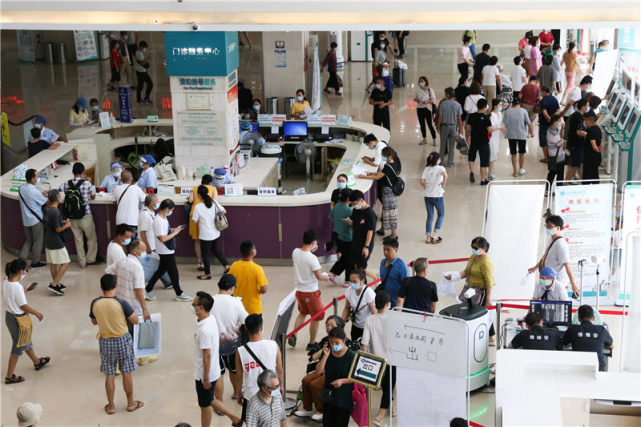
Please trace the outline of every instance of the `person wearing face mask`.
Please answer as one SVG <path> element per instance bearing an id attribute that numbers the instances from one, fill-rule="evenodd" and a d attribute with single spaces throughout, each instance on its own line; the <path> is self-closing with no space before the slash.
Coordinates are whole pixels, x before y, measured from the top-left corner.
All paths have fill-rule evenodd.
<path id="1" fill-rule="evenodd" d="M 431 244 L 439 244 L 442 240 L 439 234 L 444 218 L 444 188 L 448 176 L 445 168 L 440 163 L 440 155 L 436 152 L 432 152 L 427 158 L 425 167 L 420 181 L 421 185 L 424 189 L 424 201 L 427 213 L 426 228 L 426 243 Z M 437 213 L 437 217 L 433 232 L 432 231 L 432 226 L 435 209 Z"/>
<path id="2" fill-rule="evenodd" d="M 475 295 L 471 298 L 474 303 L 487 307 L 492 305 L 492 289 L 496 283 L 493 275 L 494 267 L 492 260 L 487 254 L 490 246 L 488 241 L 483 237 L 478 236 L 472 240 L 471 245 L 473 255 L 470 257 L 464 270 L 459 273 L 443 275 L 448 280 L 466 279 L 466 283 L 459 295 L 459 300 L 463 301 L 467 298 L 464 295 L 468 289 L 474 289 Z M 489 345 L 494 347 L 495 343 L 494 338 L 495 333 L 494 326 L 495 325 L 491 324 L 489 334 Z"/>
<path id="3" fill-rule="evenodd" d="M 489 63 L 482 68 L 481 75 L 482 76 L 481 81 L 486 99 L 491 105 L 492 100 L 496 98 L 497 93 L 501 93 L 502 90 L 500 74 L 500 70 L 498 66 L 498 56 L 492 56 L 489 61 Z"/>
<path id="4" fill-rule="evenodd" d="M 327 93 L 331 93 L 330 88 L 334 89 L 337 96 L 342 96 L 341 87 L 342 87 L 342 83 L 337 73 L 337 59 L 335 50 L 338 46 L 336 42 L 332 42 L 330 45 L 330 50 L 327 54 L 321 66 L 321 72 L 323 67 L 327 66 L 329 77 L 324 90 Z"/>
<path id="5" fill-rule="evenodd" d="M 131 242 L 134 235 L 133 228 L 126 224 L 120 224 L 116 226 L 115 237 L 108 245 L 107 250 L 107 258 L 106 262 L 107 266 L 110 266 L 116 262 L 126 257 L 126 248 Z"/>
<path id="6" fill-rule="evenodd" d="M 52 293 L 56 295 L 62 296 L 66 287 L 61 281 L 69 265 L 70 259 L 64 241 L 65 234 L 63 234 L 66 230 L 72 227 L 71 221 L 67 220 L 62 220 L 61 214 L 58 208 L 61 196 L 61 191 L 55 189 L 48 191 L 47 198 L 47 202 L 43 209 L 44 239 L 46 259 L 49 266 L 52 280 L 47 289 Z"/>
<path id="7" fill-rule="evenodd" d="M 395 104 L 390 89 L 388 89 L 384 78 L 379 76 L 376 80 L 375 88 L 371 93 L 369 100 L 369 104 L 373 106 L 373 125 L 383 126 L 390 131 L 390 117 L 389 106 Z"/>
<path id="8" fill-rule="evenodd" d="M 257 251 L 254 243 L 250 240 L 246 240 L 240 243 L 240 251 L 242 258 L 232 263 L 228 272 L 236 278 L 236 285 L 233 296 L 240 297 L 245 308 L 249 314 L 257 314 L 262 316 L 262 300 L 261 295 L 268 292 L 268 282 L 263 268 L 254 261 Z"/>
<path id="9" fill-rule="evenodd" d="M 33 315 L 41 322 L 44 315 L 28 305 L 25 293 L 28 292 L 20 282 L 26 275 L 27 266 L 23 259 L 18 258 L 6 264 L 5 269 L 6 278 L 2 285 L 2 300 L 5 313 L 5 321 L 10 334 L 12 343 L 7 372 L 5 376 L 5 384 L 14 384 L 22 382 L 26 379 L 14 373 L 19 357 L 25 352 L 32 361 L 36 370 L 40 370 L 50 362 L 50 357 L 37 357 L 31 341 L 33 326 L 29 315 Z"/>
<path id="10" fill-rule="evenodd" d="M 255 121 L 257 120 L 258 116 L 258 114 L 262 114 L 262 101 L 259 99 L 253 99 L 251 107 L 251 111 L 249 111 L 250 119 L 250 120 Z"/>
<path id="11" fill-rule="evenodd" d="M 342 190 L 347 189 L 348 179 L 346 174 L 341 173 L 337 177 L 337 188 L 332 191 L 330 205 L 330 209 L 333 209 L 337 202 L 342 191 Z"/>
<path id="12" fill-rule="evenodd" d="M 376 296 L 375 291 L 365 284 L 366 278 L 365 272 L 361 269 L 357 269 L 352 271 L 349 277 L 349 286 L 345 291 L 345 303 L 341 318 L 346 322 L 352 320 L 351 335 L 352 342 L 356 342 L 360 340 L 363 334 L 366 319 L 372 314 L 377 313 L 374 300 Z"/>
<path id="13" fill-rule="evenodd" d="M 556 94 L 555 85 L 555 71 L 553 65 L 553 57 L 549 55 L 545 55 L 542 61 L 542 65 L 539 69 L 537 75 L 538 80 L 541 87 L 546 87 L 550 88 L 553 94 Z"/>
<path id="14" fill-rule="evenodd" d="M 133 178 L 131 172 L 127 170 L 122 173 L 121 178 L 122 184 L 114 188 L 113 195 L 117 205 L 116 220 L 116 224 L 128 224 L 134 231 L 134 236 L 137 231 L 137 225 L 139 216 L 140 208 L 144 201 L 146 196 L 142 189 L 133 183 Z"/>
<path id="15" fill-rule="evenodd" d="M 513 169 L 513 177 L 525 175 L 524 162 L 526 151 L 526 143 L 528 132 L 533 134 L 532 125 L 528 113 L 522 106 L 522 100 L 518 97 L 513 98 L 512 107 L 507 110 L 504 115 L 503 122 L 505 126 L 505 137 L 508 139 L 511 161 Z M 517 167 L 517 151 L 518 153 L 518 170 Z"/>
<path id="16" fill-rule="evenodd" d="M 283 399 L 280 393 L 280 381 L 278 376 L 274 371 L 267 370 L 260 373 L 257 379 L 257 384 L 260 390 L 247 402 L 246 421 L 247 427 L 284 427 L 287 425 L 285 408 L 283 403 Z"/>
<path id="17" fill-rule="evenodd" d="M 40 138 L 52 144 L 58 141 L 68 142 L 66 138 L 62 137 L 54 131 L 47 127 L 46 128 L 47 121 L 44 116 L 38 115 L 33 119 L 34 127 L 40 129 L 41 133 Z"/>
<path id="18" fill-rule="evenodd" d="M 192 309 L 198 320 L 196 331 L 194 335 L 194 377 L 197 396 L 201 414 L 201 426 L 208 427 L 212 424 L 213 410 L 229 417 L 234 425 L 240 423 L 241 419 L 226 407 L 222 400 L 215 397 L 215 386 L 221 376 L 219 351 L 220 341 L 219 330 L 216 319 L 211 313 L 215 300 L 208 292 L 198 291 L 192 305 Z"/>
<path id="19" fill-rule="evenodd" d="M 543 327 L 543 319 L 538 313 L 532 312 L 528 312 L 524 319 L 526 325 L 526 329 L 522 331 L 512 339 L 508 348 L 522 348 L 526 350 L 562 350 L 561 339 L 561 335 L 556 329 Z"/>
<path id="20" fill-rule="evenodd" d="M 196 207 L 203 202 L 202 198 L 198 195 L 198 190 L 200 186 L 204 186 L 207 190 L 209 196 L 212 200 L 216 200 L 217 191 L 215 186 L 213 185 L 214 179 L 211 174 L 204 174 L 201 178 L 201 185 L 199 186 L 195 186 L 189 196 L 188 201 L 191 205 L 189 212 L 189 234 L 194 241 L 194 248 L 197 259 L 197 271 L 204 271 L 204 267 L 199 236 L 199 223 L 193 220 L 193 215 Z M 216 169 L 217 172 L 220 169 Z"/>
<path id="21" fill-rule="evenodd" d="M 347 347 L 345 343 L 346 339 L 346 335 L 343 329 L 339 327 L 336 327 L 328 333 L 328 342 L 323 349 L 323 355 L 316 368 L 316 372 L 325 374 L 325 389 L 330 391 L 328 399 L 324 401 L 323 408 L 323 426 L 328 427 L 348 427 L 350 418 L 353 407 L 353 401 L 352 394 L 354 386 L 353 381 L 348 379 L 350 368 L 352 364 L 356 353 L 352 349 Z"/>
<path id="22" fill-rule="evenodd" d="M 142 263 L 145 270 L 145 280 L 149 280 L 157 268 L 158 256 L 155 252 L 155 238 L 153 228 L 153 224 L 155 217 L 155 211 L 159 208 L 160 204 L 158 197 L 154 194 L 148 194 L 145 198 L 143 208 L 139 213 L 137 226 L 138 236 L 145 245 L 145 251 L 140 255 L 139 260 Z M 171 281 L 167 272 L 160 277 L 165 289 L 172 289 Z M 152 263 L 151 258 L 154 258 Z"/>
<path id="23" fill-rule="evenodd" d="M 189 302 L 193 298 L 182 291 L 179 282 L 179 274 L 175 258 L 175 247 L 176 243 L 175 238 L 185 227 L 185 224 L 174 228 L 170 228 L 168 218 L 172 215 L 175 208 L 174 202 L 170 199 L 166 199 L 161 202 L 158 212 L 154 218 L 153 229 L 155 240 L 154 246 L 160 259 L 158 269 L 147 283 L 145 297 L 148 300 L 152 301 L 158 298 L 151 293 L 154 288 L 156 281 L 166 272 L 168 273 L 176 295 L 176 301 L 181 302 Z"/>
<path id="24" fill-rule="evenodd" d="M 303 120 L 306 116 L 305 110 L 311 110 L 311 107 L 305 96 L 305 93 L 303 89 L 298 89 L 296 92 L 296 100 L 292 106 L 290 110 L 290 115 L 292 120 Z"/>
<path id="25" fill-rule="evenodd" d="M 573 298 L 579 295 L 580 291 L 575 281 L 570 263 L 570 256 L 568 243 L 562 236 L 561 231 L 564 226 L 563 220 L 560 216 L 552 215 L 546 218 L 545 225 L 546 234 L 550 240 L 548 245 L 544 254 L 537 264 L 529 269 L 528 272 L 532 273 L 544 267 L 551 267 L 558 275 L 559 280 L 565 282 L 569 281 L 572 287 L 574 293 Z"/>
<path id="26" fill-rule="evenodd" d="M 145 193 L 149 193 L 151 188 L 151 192 L 155 192 L 157 185 L 157 175 L 155 170 L 153 167 L 156 163 L 155 159 L 151 154 L 146 154 L 141 156 L 138 167 L 142 169 L 141 175 L 138 180 L 138 186 L 142 188 Z"/>
<path id="27" fill-rule="evenodd" d="M 599 167 L 602 161 L 602 154 L 605 150 L 605 143 L 603 140 L 602 131 L 598 123 L 598 116 L 591 111 L 584 116 L 584 120 L 586 125 L 586 135 L 584 149 L 584 159 L 582 179 L 588 184 L 597 184 L 599 181 Z"/>
<path id="28" fill-rule="evenodd" d="M 384 258 L 380 261 L 379 274 L 382 279 L 376 291 L 384 290 L 389 293 L 391 299 L 392 307 L 396 306 L 399 291 L 402 283 L 409 275 L 409 271 L 406 262 L 401 259 L 398 255 L 399 243 L 398 239 L 388 237 L 383 240 L 383 250 Z"/>
<path id="29" fill-rule="evenodd" d="M 251 110 L 254 98 L 251 89 L 246 87 L 244 79 L 239 79 L 237 84 L 238 90 L 238 111 L 242 112 L 244 111 Z"/>
<path id="30" fill-rule="evenodd" d="M 69 113 L 69 125 L 76 127 L 88 125 L 87 124 L 89 120 L 88 105 L 86 99 L 81 97 L 76 100 Z"/>
<path id="31" fill-rule="evenodd" d="M 373 210 L 365 200 L 363 192 L 359 190 L 354 190 L 349 197 L 350 203 L 353 210 L 352 215 L 344 220 L 352 229 L 353 238 L 350 247 L 350 270 L 360 268 L 366 270 L 369 258 L 374 248 L 374 235 L 377 219 Z M 375 273 L 369 273 L 370 277 L 376 277 Z"/>
<path id="32" fill-rule="evenodd" d="M 384 164 L 382 161 L 382 150 L 388 145 L 386 142 L 378 140 L 375 135 L 370 133 L 370 134 L 365 135 L 363 142 L 371 152 L 374 152 L 375 156 L 362 156 L 361 160 L 365 163 L 371 166 L 376 166 L 380 170 L 383 168 Z"/>
<path id="33" fill-rule="evenodd" d="M 553 116 L 561 114 L 560 106 L 557 99 L 552 95 L 551 88 L 541 86 L 541 95 L 542 97 L 539 103 L 540 110 L 539 115 L 539 130 L 538 134 L 539 138 L 539 146 L 541 147 L 544 157 L 539 161 L 542 163 L 547 163 L 548 159 L 547 140 L 547 131 L 551 124 L 551 119 Z"/>
<path id="34" fill-rule="evenodd" d="M 308 230 L 303 233 L 303 245 L 299 248 L 295 248 L 292 253 L 292 258 L 294 270 L 294 282 L 299 313 L 294 324 L 295 329 L 302 325 L 308 315 L 312 317 L 323 310 L 324 306 L 322 302 L 321 295 L 318 285 L 318 281 L 329 281 L 330 277 L 327 273 L 322 272 L 320 264 L 317 257 L 313 254 L 318 248 L 317 237 L 314 230 Z M 324 317 L 324 313 L 314 319 L 310 325 L 310 339 L 306 349 L 308 350 L 316 344 L 316 340 L 319 323 Z M 292 347 L 296 347 L 297 335 L 293 335 L 288 338 L 288 342 Z"/>
<path id="35" fill-rule="evenodd" d="M 339 276 L 345 271 L 345 281 L 347 284 L 349 277 L 349 273 L 351 265 L 350 258 L 350 247 L 352 239 L 352 228 L 343 220 L 351 216 L 352 210 L 349 205 L 349 196 L 352 190 L 346 188 L 341 190 L 336 204 L 332 209 L 330 213 L 330 218 L 333 222 L 333 241 L 335 246 L 338 259 L 330 269 L 330 276 L 335 277 Z"/>
<path id="36" fill-rule="evenodd" d="M 565 160 L 565 142 L 561 137 L 565 123 L 561 115 L 553 115 L 550 120 L 550 126 L 547 131 L 546 140 L 547 140 L 548 162 L 548 171 L 547 180 L 551 189 L 555 178 L 556 177 L 557 182 L 564 180 Z"/>
<path id="37" fill-rule="evenodd" d="M 576 110 L 576 103 L 584 98 L 582 94 L 588 89 L 592 82 L 592 76 L 586 76 L 581 79 L 579 86 L 573 88 L 567 92 L 567 98 L 565 106 L 562 110 L 562 115 L 564 116 L 566 123 L 570 122 L 569 118 L 573 115 Z M 570 134 L 567 133 L 563 136 L 570 142 L 571 138 Z M 570 126 L 565 129 L 569 132 Z M 583 114 L 587 112 L 587 108 L 583 112 Z M 585 100 L 585 105 L 587 106 L 587 100 Z"/>
<path id="38" fill-rule="evenodd" d="M 469 179 L 470 183 L 475 183 L 475 178 L 473 168 L 476 159 L 477 151 L 480 159 L 480 170 L 481 180 L 480 185 L 486 185 L 490 182 L 487 178 L 487 171 L 489 167 L 490 152 L 489 143 L 489 137 L 492 128 L 492 124 L 488 115 L 487 116 L 488 106 L 487 102 L 483 97 L 477 101 L 476 107 L 476 111 L 469 115 L 466 127 L 466 132 L 469 149 L 468 157 L 469 175 Z"/>
<path id="39" fill-rule="evenodd" d="M 467 36 L 463 36 L 462 41 L 463 45 L 458 48 L 457 53 L 457 66 L 458 70 L 462 77 L 464 77 L 466 81 L 469 76 L 469 67 L 474 65 L 474 60 L 470 48 L 471 37 Z"/>
<path id="40" fill-rule="evenodd" d="M 204 186 L 198 187 L 198 195 L 203 201 L 194 208 L 192 220 L 198 223 L 199 233 L 199 239 L 204 269 L 204 274 L 196 277 L 200 280 L 211 280 L 211 270 L 210 257 L 212 253 L 218 260 L 221 264 L 225 272 L 229 269 L 229 264 L 222 252 L 218 247 L 218 242 L 221 236 L 221 231 L 216 227 L 215 220 L 218 213 L 226 214 L 227 212 L 221 204 L 209 195 L 209 190 Z"/>
<path id="41" fill-rule="evenodd" d="M 40 182 L 39 172 L 34 169 L 28 169 L 25 174 L 26 182 L 18 188 L 19 203 L 21 210 L 22 223 L 24 228 L 25 237 L 25 241 L 19 254 L 20 259 L 26 260 L 31 250 L 31 268 L 39 268 L 47 265 L 44 263 L 40 262 L 43 243 L 44 243 L 44 230 L 42 209 L 48 199 L 45 196 L 46 192 L 42 192 L 35 186 Z"/>
<path id="42" fill-rule="evenodd" d="M 489 116 L 492 127 L 491 128 L 491 136 L 489 140 L 490 155 L 489 156 L 489 180 L 491 181 L 497 179 L 493 172 L 495 163 L 498 157 L 499 150 L 500 134 L 504 129 L 502 125 L 503 119 L 502 109 L 503 109 L 501 102 L 498 99 L 494 98 L 491 103 L 491 111 Z"/>
<path id="43" fill-rule="evenodd" d="M 418 82 L 418 87 L 415 93 L 414 100 L 417 104 L 416 110 L 423 140 L 419 141 L 419 145 L 423 145 L 427 144 L 426 133 L 426 123 L 430 131 L 434 147 L 436 144 L 436 132 L 432 123 L 432 112 L 436 107 L 436 103 L 437 101 L 433 90 L 429 85 L 428 79 L 421 75 Z"/>
<path id="44" fill-rule="evenodd" d="M 30 158 L 36 155 L 44 150 L 53 150 L 59 148 L 59 143 L 51 143 L 41 138 L 41 131 L 39 128 L 33 127 L 30 132 L 32 138 L 28 142 L 27 146 L 29 157 Z"/>
<path id="45" fill-rule="evenodd" d="M 391 63 L 390 59 L 393 57 L 393 53 L 389 52 L 390 50 L 388 42 L 386 40 L 380 42 L 375 57 L 374 56 L 377 71 L 377 75 L 384 80 L 385 88 L 386 86 L 392 95 L 393 92 L 393 77 L 390 72 L 391 67 Z"/>
<path id="46" fill-rule="evenodd" d="M 542 64 L 542 56 L 541 52 L 539 48 L 539 36 L 534 36 L 530 38 L 530 47 L 531 45 L 530 54 L 530 58 L 529 62 L 530 70 L 530 75 L 537 76 L 538 71 Z"/>
<path id="47" fill-rule="evenodd" d="M 92 124 L 100 124 L 100 120 L 99 115 L 102 111 L 100 107 L 98 99 L 94 98 L 92 98 L 89 103 L 90 104 L 89 113 L 89 122 Z"/>
<path id="48" fill-rule="evenodd" d="M 535 286 L 534 292 L 531 300 L 552 301 L 568 301 L 569 299 L 567 291 L 567 285 L 558 279 L 559 274 L 550 267 L 549 266 L 539 269 L 539 286 Z"/>
<path id="49" fill-rule="evenodd" d="M 100 187 L 105 189 L 106 192 L 110 193 L 114 191 L 115 187 L 121 185 L 121 181 L 122 167 L 120 163 L 116 161 L 111 163 L 110 170 L 111 168 L 111 173 L 105 176 L 100 185 Z"/>
<path id="50" fill-rule="evenodd" d="M 137 80 L 136 94 L 138 104 L 153 104 L 149 97 L 153 87 L 153 82 L 148 71 L 150 64 L 147 51 L 148 45 L 144 40 L 139 43 L 139 49 L 135 54 L 134 68 L 136 72 Z M 145 97 L 141 99 L 142 89 L 146 83 Z"/>
<path id="51" fill-rule="evenodd" d="M 574 111 L 569 117 L 567 121 L 567 145 L 570 152 L 570 159 L 565 179 L 567 181 L 576 179 L 576 174 L 582 177 L 582 166 L 584 158 L 584 154 L 585 138 L 587 134 L 587 129 L 583 118 L 588 108 L 588 102 L 583 99 L 576 101 L 573 109 Z"/>

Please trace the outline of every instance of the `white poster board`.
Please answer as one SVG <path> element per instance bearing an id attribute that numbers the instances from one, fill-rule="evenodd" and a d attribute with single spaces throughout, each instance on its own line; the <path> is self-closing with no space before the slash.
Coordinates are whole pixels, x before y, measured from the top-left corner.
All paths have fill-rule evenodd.
<path id="1" fill-rule="evenodd" d="M 74 31 L 73 30 L 76 56 L 78 62 L 98 59 L 97 41 L 94 31 Z"/>
<path id="2" fill-rule="evenodd" d="M 210 111 L 178 111 L 174 113 L 175 117 L 175 125 L 178 126 L 182 146 L 221 145 L 223 141 L 223 135 L 225 124 L 225 118 L 223 114 Z"/>
<path id="3" fill-rule="evenodd" d="M 36 63 L 36 38 L 35 31 L 29 30 L 17 30 L 18 57 L 20 62 L 31 63 Z"/>
<path id="4" fill-rule="evenodd" d="M 619 55 L 619 50 L 606 50 L 598 53 L 595 62 L 594 71 L 592 75 L 593 79 L 590 89 L 594 94 L 602 98 L 605 96 L 608 87 L 614 75 Z"/>
<path id="5" fill-rule="evenodd" d="M 497 285 L 493 288 L 492 295 L 493 300 L 508 298 L 519 299 L 532 297 L 534 282 L 534 275 L 529 275 L 527 279 L 522 283 L 529 268 L 536 264 L 539 256 L 538 250 L 543 221 L 545 184 L 512 185 L 506 184 L 495 185 L 490 184 L 488 191 L 487 214 L 485 226 L 483 234 L 490 244 L 489 254 L 495 266 L 494 275 Z"/>
<path id="6" fill-rule="evenodd" d="M 569 246 L 571 264 L 576 282 L 579 284 L 580 270 L 577 262 L 583 259 L 587 260 L 583 269 L 583 296 L 596 296 L 596 275 L 597 263 L 599 264 L 600 281 L 606 280 L 609 276 L 610 264 L 610 253 L 612 234 L 613 183 L 603 183 L 590 185 L 569 185 L 556 188 L 556 194 L 554 206 L 554 213 L 562 217 L 564 222 L 563 234 Z M 592 261 L 593 256 L 597 262 Z M 606 293 L 602 289 L 602 294 Z"/>

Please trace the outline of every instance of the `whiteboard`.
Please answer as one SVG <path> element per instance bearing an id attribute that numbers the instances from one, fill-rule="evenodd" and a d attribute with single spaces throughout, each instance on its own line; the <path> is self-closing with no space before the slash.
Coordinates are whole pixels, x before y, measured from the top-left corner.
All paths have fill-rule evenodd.
<path id="1" fill-rule="evenodd" d="M 466 392 L 466 382 L 464 378 L 456 378 L 431 372 L 401 368 L 397 368 L 397 384 L 403 384 L 396 388 L 397 422 L 397 426 L 447 426 L 452 418 L 459 417 L 466 418 L 467 410 L 466 405 L 467 401 Z"/>
<path id="2" fill-rule="evenodd" d="M 425 316 L 420 314 L 389 311 L 386 318 L 386 340 L 385 347 L 388 364 L 418 371 L 426 371 L 465 379 L 467 375 L 468 336 L 467 325 L 464 321 L 456 319 L 437 316 Z"/>

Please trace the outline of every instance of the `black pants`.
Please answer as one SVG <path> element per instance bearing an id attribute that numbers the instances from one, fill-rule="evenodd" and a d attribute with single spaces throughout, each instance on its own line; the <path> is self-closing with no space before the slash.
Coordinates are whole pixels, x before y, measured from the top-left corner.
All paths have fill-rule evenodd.
<path id="1" fill-rule="evenodd" d="M 147 86 L 145 91 L 145 95 L 144 100 L 148 100 L 153 87 L 153 83 L 151 78 L 147 72 L 140 72 L 136 71 L 137 79 L 137 86 L 136 90 L 137 96 L 137 101 L 140 102 L 141 100 L 141 94 L 143 86 L 146 83 Z"/>
<path id="2" fill-rule="evenodd" d="M 457 65 L 458 70 L 462 77 L 464 77 L 467 79 L 469 75 L 469 66 L 466 62 L 458 64 Z"/>
<path id="3" fill-rule="evenodd" d="M 220 238 L 208 241 L 200 239 L 200 245 L 204 268 L 204 273 L 207 275 L 211 275 L 210 252 L 217 258 L 223 267 L 227 266 L 229 265 L 225 257 L 222 253 L 218 248 L 217 243 Z"/>
<path id="4" fill-rule="evenodd" d="M 384 127 L 391 132 L 390 125 L 390 114 L 388 109 L 380 109 L 374 106 L 373 119 L 373 124 Z"/>
<path id="5" fill-rule="evenodd" d="M 350 250 L 351 242 L 346 242 L 341 240 L 337 238 L 335 242 L 338 251 L 341 255 L 331 268 L 330 272 L 336 276 L 338 276 L 344 272 L 345 272 L 346 283 L 349 279 L 349 275 L 352 269 L 351 265 L 351 255 Z"/>
<path id="6" fill-rule="evenodd" d="M 356 342 L 357 340 L 361 339 L 364 331 L 364 329 L 357 326 L 353 323 L 352 322 L 351 333 L 351 338 L 352 342 Z"/>
<path id="7" fill-rule="evenodd" d="M 121 78 L 119 69 L 117 68 L 111 68 L 111 77 L 110 82 L 113 83 L 120 82 Z"/>
<path id="8" fill-rule="evenodd" d="M 347 427 L 349 423 L 351 412 L 351 410 L 344 408 L 336 406 L 330 403 L 324 403 L 323 408 L 323 427 Z"/>
<path id="9" fill-rule="evenodd" d="M 591 159 L 589 158 L 584 160 L 583 165 L 583 171 L 582 180 L 595 180 L 591 181 L 585 182 L 585 184 L 594 184 L 598 183 L 599 173 L 598 169 L 601 162 L 600 155 L 598 159 Z M 588 149 L 593 150 L 589 146 Z"/>
<path id="10" fill-rule="evenodd" d="M 331 88 L 338 92 L 339 92 L 341 88 L 340 87 L 338 81 L 338 76 L 336 71 L 328 70 L 329 74 L 329 78 L 326 85 L 325 89 L 327 89 Z"/>
<path id="11" fill-rule="evenodd" d="M 405 36 L 400 36 L 402 37 L 397 37 L 398 48 L 398 52 L 400 56 L 404 56 L 405 54 Z"/>
<path id="12" fill-rule="evenodd" d="M 433 126 L 432 119 L 432 113 L 429 108 L 417 108 L 416 110 L 421 131 L 422 137 L 426 139 L 426 129 L 425 122 L 429 128 L 432 139 L 436 139 L 436 132 Z"/>
<path id="13" fill-rule="evenodd" d="M 380 406 L 381 409 L 389 409 L 391 401 L 390 384 L 390 366 L 387 365 L 382 381 L 381 385 L 382 389 L 382 396 Z M 392 393 L 396 383 L 396 366 L 391 367 L 391 371 Z"/>
<path id="14" fill-rule="evenodd" d="M 163 255 L 159 253 L 159 266 L 157 271 L 153 274 L 146 287 L 146 292 L 151 292 L 153 289 L 158 279 L 166 272 L 168 273 L 175 292 L 177 296 L 180 296 L 183 292 L 180 287 L 179 282 L 179 275 L 174 254 Z"/>
<path id="15" fill-rule="evenodd" d="M 135 56 L 137 49 L 137 44 L 127 44 L 128 53 L 129 53 L 130 63 L 132 66 L 135 62 Z"/>
<path id="16" fill-rule="evenodd" d="M 550 186 L 550 191 L 552 191 L 552 187 L 555 177 L 556 177 L 557 182 L 560 181 L 564 180 L 564 174 L 565 164 L 563 161 L 556 164 L 556 170 L 554 171 L 549 170 L 549 165 L 548 168 L 547 180 Z"/>

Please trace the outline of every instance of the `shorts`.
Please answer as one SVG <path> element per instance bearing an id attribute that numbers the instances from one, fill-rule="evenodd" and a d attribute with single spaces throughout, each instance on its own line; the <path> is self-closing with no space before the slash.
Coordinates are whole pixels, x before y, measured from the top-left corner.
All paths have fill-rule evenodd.
<path id="1" fill-rule="evenodd" d="M 579 167 L 583 164 L 584 160 L 584 150 L 580 146 L 578 147 L 569 147 L 570 155 L 569 166 L 574 167 Z"/>
<path id="2" fill-rule="evenodd" d="M 212 381 L 209 389 L 205 390 L 201 380 L 195 380 L 196 390 L 198 399 L 198 403 L 199 407 L 204 408 L 209 407 L 213 401 L 215 397 L 214 398 L 214 393 L 216 381 Z"/>
<path id="3" fill-rule="evenodd" d="M 470 162 L 475 162 L 476 158 L 476 154 L 478 150 L 480 161 L 480 167 L 489 167 L 490 149 L 489 144 L 485 144 L 481 146 L 476 144 L 472 143 L 469 149 L 468 160 Z"/>
<path id="4" fill-rule="evenodd" d="M 320 290 L 313 292 L 304 292 L 296 291 L 296 298 L 298 302 L 298 309 L 301 314 L 313 316 L 319 312 L 321 312 L 324 308 L 320 295 L 321 295 Z M 324 313 L 314 319 L 316 320 L 324 320 Z"/>
<path id="5" fill-rule="evenodd" d="M 526 152 L 526 140 L 524 139 L 509 139 L 508 142 L 509 142 L 509 146 L 510 154 L 513 155 L 517 154 L 517 144 L 518 146 L 518 153 L 523 154 L 527 153 Z"/>
<path id="6" fill-rule="evenodd" d="M 7 327 L 9 330 L 12 340 L 11 355 L 17 356 L 21 356 L 23 352 L 28 350 L 33 347 L 31 342 L 24 346 L 18 347 L 17 345 L 19 337 L 19 326 L 16 318 L 23 316 L 28 316 L 27 312 L 21 315 L 16 315 L 7 311 L 6 310 L 5 320 Z"/>
<path id="7" fill-rule="evenodd" d="M 120 337 L 108 338 L 100 338 L 99 343 L 101 362 L 101 372 L 108 376 L 112 376 L 116 374 L 117 365 L 122 373 L 130 373 L 136 370 L 137 366 L 137 362 L 134 353 L 132 336 L 128 333 Z"/>
<path id="8" fill-rule="evenodd" d="M 70 259 L 66 248 L 64 247 L 60 249 L 49 250 L 51 249 L 45 249 L 47 263 L 51 264 L 60 265 L 70 263 Z"/>
<path id="9" fill-rule="evenodd" d="M 225 372 L 228 368 L 231 374 L 236 374 L 236 352 L 228 355 L 220 355 L 221 377 Z"/>

